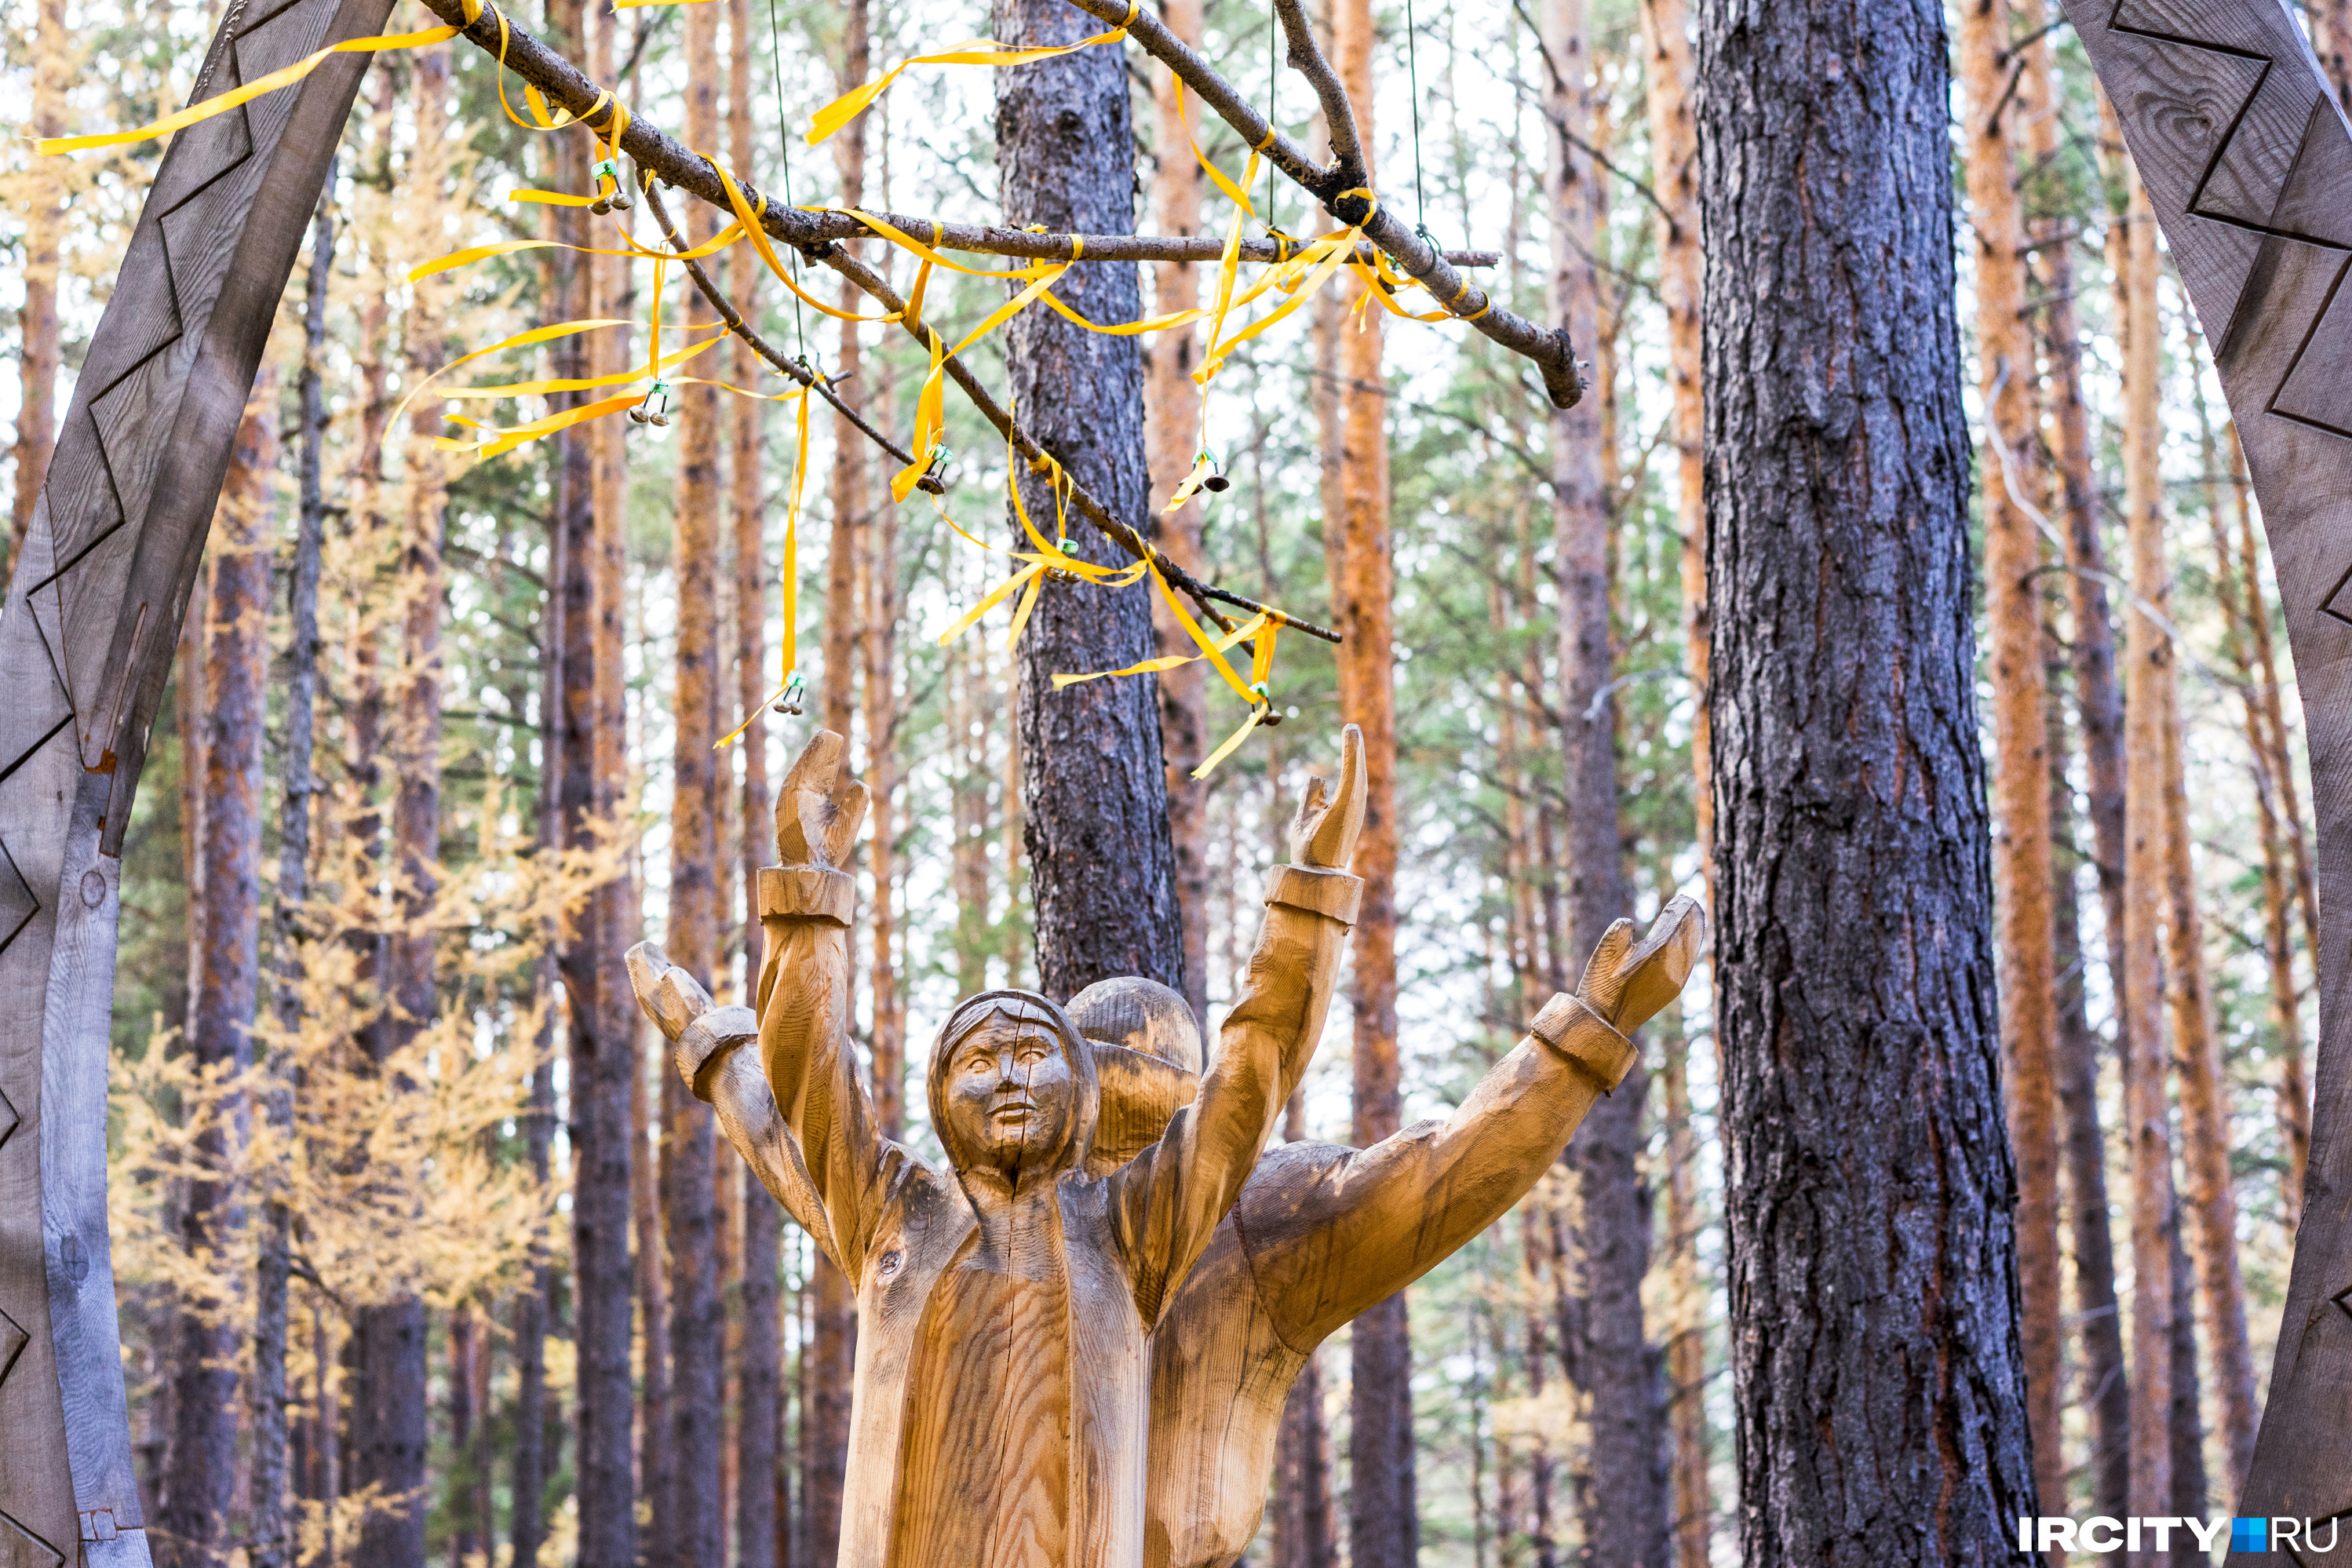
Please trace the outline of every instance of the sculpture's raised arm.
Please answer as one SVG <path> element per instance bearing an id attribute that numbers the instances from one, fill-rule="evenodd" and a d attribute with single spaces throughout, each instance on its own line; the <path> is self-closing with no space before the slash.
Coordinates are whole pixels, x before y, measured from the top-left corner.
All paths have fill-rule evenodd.
<path id="1" fill-rule="evenodd" d="M 631 951 L 628 965 L 639 1002 L 674 1044 L 678 1068 L 698 1096 L 714 1104 L 729 1137 L 775 1197 L 842 1268 L 854 1274 L 863 1248 L 871 1192 L 887 1150 L 849 1044 L 847 1010 L 853 879 L 842 869 L 867 806 L 865 786 L 842 775 L 843 741 L 822 731 L 810 741 L 780 788 L 776 815 L 779 865 L 761 871 L 758 900 L 767 944 L 756 993 L 760 1008 L 716 1007 L 692 977 L 648 942 Z"/>
<path id="2" fill-rule="evenodd" d="M 698 1097 L 713 1105 L 723 1131 L 771 1194 L 838 1265 L 828 1220 L 795 1142 L 787 1131 L 760 1063 L 758 1016 L 746 1005 L 718 1006 L 697 980 L 652 942 L 639 942 L 627 952 L 627 968 L 640 1005 L 671 1044 L 677 1069 Z"/>
<path id="3" fill-rule="evenodd" d="M 1122 1237 L 1134 1268 L 1138 1306 L 1147 1325 L 1199 1256 L 1244 1184 L 1320 1036 L 1348 932 L 1360 905 L 1363 882 L 1346 869 L 1364 817 L 1365 786 L 1361 732 L 1351 724 L 1343 731 L 1341 775 L 1328 796 L 1322 778 L 1312 779 L 1290 834 L 1292 863 L 1276 868 L 1267 889 L 1264 926 L 1193 1104 L 1177 1110 L 1160 1141 L 1111 1177 Z"/>
<path id="4" fill-rule="evenodd" d="M 1347 1158 L 1343 1167 L 1326 1173 L 1276 1224 L 1250 1226 L 1251 1259 L 1278 1331 L 1294 1344 L 1309 1346 L 1421 1276 L 1502 1216 L 1542 1176 L 1599 1096 L 1616 1089 L 1640 1057 L 1629 1036 L 1679 994 L 1704 944 L 1706 920 L 1696 901 L 1681 897 L 1668 903 L 1637 947 L 1631 920 L 1619 920 L 1596 946 L 1575 994 L 1557 993 L 1536 1016 L 1515 1049 L 1486 1074 L 1450 1118 L 1421 1124 Z"/>

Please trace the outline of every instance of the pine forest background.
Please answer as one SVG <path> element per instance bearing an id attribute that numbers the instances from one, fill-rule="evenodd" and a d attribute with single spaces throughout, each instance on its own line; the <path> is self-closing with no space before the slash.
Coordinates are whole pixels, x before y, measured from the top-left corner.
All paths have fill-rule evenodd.
<path id="1" fill-rule="evenodd" d="M 943 648 L 936 638 L 1004 573 L 921 498 L 894 508 L 872 449 L 813 418 L 798 559 L 806 714 L 780 718 L 745 703 L 776 685 L 793 408 L 689 395 L 667 428 L 615 420 L 477 466 L 433 451 L 436 399 L 393 417 L 417 379 L 467 350 L 570 313 L 709 320 L 675 273 L 528 253 L 406 282 L 419 262 L 545 230 L 516 186 L 562 186 L 577 140 L 525 133 L 501 111 L 492 61 L 465 45 L 379 58 L 247 414 L 125 852 L 112 1207 L 134 1434 L 160 1554 L 172 1563 L 579 1555 L 573 1209 L 581 1118 L 565 923 L 593 907 L 614 953 L 671 932 L 680 866 L 716 885 L 722 1000 L 740 996 L 759 939 L 742 870 L 772 857 L 757 807 L 821 720 L 851 733 L 876 826 L 860 866 L 861 1038 L 925 1148 L 924 1108 L 902 1085 L 959 994 L 1036 983 L 1005 606 Z M 2121 1347 L 2130 1342 L 2135 1218 L 2168 1239 L 2176 1268 L 2173 1512 L 2226 1511 L 2267 1374 L 2301 1184 L 2305 1050 L 2316 1033 L 2300 719 L 2249 487 L 2198 322 L 2158 252 L 2092 73 L 2040 0 L 1967 1 L 1948 18 L 1973 503 L 2025 514 L 2021 622 L 2051 693 L 2040 750 L 1999 724 L 1997 605 L 1979 590 L 1981 745 L 1994 777 L 2049 790 L 2064 1194 L 2044 1513 L 2116 1512 Z M 1585 405 L 1549 416 L 1528 367 L 1448 324 L 1391 324 L 1376 384 L 1336 285 L 1326 303 L 1246 345 L 1217 382 L 1206 436 L 1233 487 L 1192 520 L 1204 578 L 1331 623 L 1328 522 L 1361 455 L 1347 419 L 1369 405 L 1387 437 L 1396 699 L 1396 1006 L 1405 1121 L 1444 1113 L 1556 988 L 1574 982 L 1563 911 L 1577 796 L 1562 764 L 1562 442 L 1590 441 L 1612 597 L 1615 779 L 1632 911 L 1706 889 L 1696 209 L 1684 0 L 1339 1 L 1370 26 L 1381 197 L 1449 245 L 1499 251 L 1485 285 L 1555 320 L 1561 289 L 1590 278 Z M 664 1563 L 690 1516 L 743 1568 L 831 1563 L 845 1425 L 845 1296 L 682 1093 L 656 1032 L 629 1025 L 631 1435 L 640 1551 Z M 845 86 L 921 49 L 992 30 L 973 0 L 746 1 L 524 16 L 646 117 L 805 203 L 993 216 L 990 72 L 918 68 L 867 116 L 854 155 L 798 131 Z M 1486 1236 L 1409 1291 L 1420 1560 L 1482 1567 L 1581 1561 L 1596 1499 L 1583 1280 L 1565 1260 L 1580 1199 L 1568 1164 Z M 1668 1437 L 1668 1518 L 1678 1568 L 1738 1560 L 1723 1130 L 1707 971 L 1652 1031 L 1633 1131 L 1643 1326 Z M 1249 948 L 1263 877 L 1307 773 L 1330 764 L 1343 713 L 1332 650 L 1286 637 L 1265 729 L 1188 794 L 1188 766 L 1243 716 L 1180 679 L 1164 732 L 1177 797 L 1186 940 L 1213 1018 Z M 8 142 L 1 299 L 23 374 L 0 389 L 15 425 L 15 539 L 162 146 L 37 161 Z M 215 23 L 205 7 L 14 0 L 0 101 L 49 135 L 142 122 L 178 105 Z M 2178 1205 L 2136 1214 L 2110 924 L 2127 900 L 2158 909 L 2179 1065 Z M 2131 606 L 2169 577 L 2170 849 L 2153 880 L 2098 864 L 2102 807 L 2119 810 L 2116 655 Z M 1282 1568 L 1408 1560 L 1411 1549 L 1350 1543 L 1350 1345 L 1322 1352 L 1253 1561 Z M 582 697 L 551 663 L 568 582 L 555 464 L 583 449 L 618 689 Z M 1227 211 L 1166 119 L 1167 79 L 1130 51 L 1139 227 L 1221 233 Z M 1273 79 L 1267 14 L 1234 0 L 1164 0 L 1170 23 L 1262 99 Z M 984 539 L 1007 539 L 1004 452 L 954 399 L 948 515 Z M 594 700 L 610 748 L 583 775 L 599 832 L 562 827 L 545 765 L 566 700 Z M 1338 1017 L 1283 1135 L 1352 1142 L 1350 1026 Z M 912 344 L 867 328 L 850 395 L 902 431 L 924 367 Z M 840 329 L 740 268 L 727 275 L 772 342 L 839 369 Z M 1150 339 L 1155 494 L 1191 464 L 1175 333 Z M 256 1429 L 278 1406 L 256 1327 L 272 1311 L 283 1335 L 286 1475 L 252 1475 Z M 939 319 L 976 321 L 1000 285 L 934 279 Z M 490 380 L 577 374 L 543 350 L 480 361 Z M 1274 83 L 1276 118 L 1304 135 L 1314 102 L 1296 76 Z M 1229 172 L 1244 152 L 1214 119 L 1192 111 L 1202 153 Z M 748 385 L 761 372 L 731 344 L 698 371 Z M 315 583 L 317 644 L 297 646 L 290 606 Z M 1999 135 L 1975 135 L 1986 83 L 2006 96 Z M 1146 307 L 1191 283 L 1144 267 Z M 1325 228 L 1284 188 L 1273 221 Z M 283 1237 L 283 1300 L 256 1284 Z"/>

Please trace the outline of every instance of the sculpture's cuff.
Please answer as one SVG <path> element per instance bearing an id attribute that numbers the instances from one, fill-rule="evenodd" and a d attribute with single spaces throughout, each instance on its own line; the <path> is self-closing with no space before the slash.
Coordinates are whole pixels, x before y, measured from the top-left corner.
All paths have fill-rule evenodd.
<path id="1" fill-rule="evenodd" d="M 1286 865 L 1276 867 L 1267 889 L 1264 901 L 1321 915 L 1352 926 L 1360 910 L 1364 879 L 1341 870 Z"/>
<path id="2" fill-rule="evenodd" d="M 1640 1058 L 1639 1047 L 1588 1004 L 1570 993 L 1556 993 L 1529 1024 L 1529 1033 L 1594 1077 L 1605 1092 L 1612 1092 Z M 1580 1014 L 1598 1028 L 1575 1028 Z"/>
<path id="3" fill-rule="evenodd" d="M 674 1045 L 674 1059 L 683 1079 L 698 1097 L 708 1100 L 712 1098 L 700 1079 L 705 1068 L 731 1049 L 758 1041 L 759 1032 L 758 1018 L 748 1006 L 730 1005 L 712 1009 L 689 1024 Z"/>
<path id="4" fill-rule="evenodd" d="M 815 866 L 762 867 L 758 875 L 759 910 L 762 920 L 772 917 L 820 920 L 845 927 L 851 923 L 855 904 L 855 879 L 845 871 Z"/>

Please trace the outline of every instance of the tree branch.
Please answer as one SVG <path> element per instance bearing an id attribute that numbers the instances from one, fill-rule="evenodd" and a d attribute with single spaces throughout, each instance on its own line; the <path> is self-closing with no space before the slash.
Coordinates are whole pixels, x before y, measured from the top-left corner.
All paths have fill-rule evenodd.
<path id="1" fill-rule="evenodd" d="M 866 421 L 835 392 L 831 383 L 799 361 L 788 361 L 748 325 L 733 303 L 721 292 L 698 260 L 689 258 L 683 261 L 690 279 L 728 327 L 780 373 L 815 392 L 858 429 L 902 464 L 912 464 L 917 460 Z M 692 249 L 672 223 L 652 181 L 642 185 L 650 211 L 671 247 L 681 254 Z M 935 474 L 926 473 L 917 486 L 931 494 L 945 494 L 945 485 Z"/>
<path id="2" fill-rule="evenodd" d="M 1265 614 L 1276 622 L 1336 645 L 1342 640 L 1338 634 L 1260 602 L 1201 581 L 1157 550 L 1132 527 L 1118 519 L 1063 468 L 1071 506 L 1136 561 L 1152 561 L 1170 585 L 1186 594 L 1227 631 L 1233 625 L 1205 602 L 1213 600 L 1254 614 Z M 958 355 L 950 353 L 942 361 L 943 368 L 974 406 L 1022 457 L 1039 466 L 1050 456 L 998 403 Z M 814 257 L 845 277 L 886 310 L 898 313 L 898 323 L 909 336 L 929 348 L 932 331 L 907 312 L 907 304 L 881 275 L 836 245 Z"/>
<path id="3" fill-rule="evenodd" d="M 1583 392 L 1567 332 L 1530 323 L 1469 284 L 1454 268 L 1496 264 L 1492 252 L 1444 252 L 1420 238 L 1394 213 L 1378 207 L 1360 225 L 1367 240 L 1358 258 L 1368 262 L 1374 248 L 1389 255 L 1447 309 L 1499 345 L 1533 362 L 1556 405 L 1571 406 Z M 1144 10 L 1129 26 L 1129 36 L 1169 67 L 1247 141 L 1345 224 L 1357 222 L 1338 209 L 1346 193 L 1365 180 L 1345 153 L 1328 168 L 1313 164 L 1299 147 L 1270 124 L 1222 77 Z M 946 224 L 927 216 L 877 214 L 881 220 L 940 248 L 1046 260 L 1210 260 L 1223 255 L 1216 237 L 1080 236 L 1036 233 L 1010 227 Z M 577 118 L 587 115 L 602 90 L 562 56 L 508 17 L 503 29 L 505 66 Z M 731 210 L 715 165 L 642 121 L 632 119 L 621 137 L 621 148 L 667 183 L 724 210 Z M 876 232 L 848 214 L 772 205 L 758 219 L 763 231 L 818 259 L 818 247 Z M 1293 60 L 1322 93 L 1338 85 L 1295 1 L 1282 7 Z M 501 53 L 500 16 L 488 7 L 468 26 L 461 0 L 424 0 L 426 6 L 488 53 Z M 1294 241 L 1244 240 L 1240 255 L 1253 261 L 1276 261 L 1290 254 Z M 1129 16 L 1121 0 L 1072 0 L 1082 9 L 1117 25 Z M 1354 144 L 1352 112 L 1332 119 L 1336 146 Z M 754 185 L 738 181 L 738 187 L 756 211 L 763 200 Z M 1343 204 L 1359 210 L 1366 205 L 1358 197 Z"/>

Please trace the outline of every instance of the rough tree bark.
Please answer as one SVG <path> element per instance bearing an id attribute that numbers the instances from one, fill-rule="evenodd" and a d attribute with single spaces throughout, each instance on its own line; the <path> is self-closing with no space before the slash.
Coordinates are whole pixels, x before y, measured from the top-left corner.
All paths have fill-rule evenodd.
<path id="1" fill-rule="evenodd" d="M 1159 675 L 1160 720 L 1181 929 L 1184 993 L 1205 1028 L 1207 994 L 1207 781 L 1192 779 L 1191 771 L 1208 752 L 1207 664 L 1197 661 Z M 1201 394 L 1191 380 L 1198 360 L 1197 334 L 1190 325 L 1154 333 L 1146 346 L 1148 489 L 1156 544 L 1179 566 L 1196 574 L 1201 571 L 1204 503 L 1197 495 L 1171 513 L 1158 510 L 1194 464 L 1201 441 Z M 1184 108 L 1173 73 L 1156 64 L 1149 68 L 1158 120 L 1152 200 L 1156 233 L 1192 236 L 1202 228 L 1204 177 L 1186 136 Z M 1197 307 L 1200 281 L 1192 263 L 1170 262 L 1154 265 L 1154 314 L 1167 314 Z M 1202 0 L 1162 0 L 1161 21 L 1176 37 L 1197 49 L 1202 44 L 1205 19 Z M 1195 651 L 1163 603 L 1152 605 L 1157 650 L 1164 655 Z"/>
<path id="2" fill-rule="evenodd" d="M 708 990 L 719 959 L 719 805 L 717 741 L 720 733 L 718 583 L 721 425 L 716 387 L 684 386 L 676 419 L 679 450 L 673 529 L 678 603 L 667 952 Z M 725 1518 L 719 1496 L 724 1410 L 721 1363 L 725 1324 L 718 1275 L 714 1116 L 656 1048 L 662 1120 L 660 1177 L 663 1227 L 668 1252 L 670 1500 L 667 1531 L 656 1510 L 656 1547 L 675 1568 L 704 1568 L 724 1557 Z M 716 146 L 719 133 L 716 74 L 702 68 L 688 75 L 684 131 L 688 145 Z M 719 46 L 719 7 L 702 5 L 686 9 L 684 47 L 687 59 L 713 63 Z M 698 205 L 681 216 L 688 240 L 699 244 L 716 231 L 716 216 Z"/>
<path id="3" fill-rule="evenodd" d="M 1140 975 L 1181 988 L 1183 960 L 1155 683 L 1150 675 L 1052 689 L 1053 673 L 1124 668 L 1150 655 L 1149 590 L 1055 584 L 1043 593 L 1019 650 L 1017 703 L 1023 797 L 1040 989 L 1060 998 L 1109 975 Z M 994 74 L 1003 220 L 1098 234 L 1133 233 L 1133 147 L 1124 50 L 1105 46 Z M 1149 487 L 1143 444 L 1141 357 L 1135 338 L 1090 334 L 1048 312 L 1026 310 L 1005 327 L 1009 391 L 1024 424 L 1112 513 L 1140 531 L 1147 522 Z M 1135 266 L 1087 261 L 1074 265 L 1057 289 L 1076 310 L 1103 324 L 1134 321 L 1139 313 L 1139 278 Z M 992 37 L 1044 47 L 1088 37 L 1094 21 L 1059 0 L 994 0 Z M 1050 477 L 1022 470 L 1018 479 L 1032 519 L 1054 518 Z M 1117 564 L 1125 555 L 1089 529 L 1075 538 L 1086 559 Z"/>
<path id="4" fill-rule="evenodd" d="M 213 533 L 203 711 L 204 805 L 201 827 L 204 887 L 199 964 L 190 1007 L 188 1054 L 194 1066 L 208 1072 L 243 1072 L 253 1065 L 252 1028 L 257 1005 L 263 752 L 278 445 L 278 376 L 266 361 L 239 428 Z M 228 1295 L 183 1293 L 173 1375 L 174 1423 L 159 1517 L 161 1557 L 171 1565 L 209 1563 L 223 1556 L 237 1456 L 238 1338 Z M 247 1216 L 229 1181 L 191 1181 L 180 1208 L 182 1243 L 194 1258 L 232 1256 Z M 246 1135 L 247 1108 L 241 1094 L 220 1100 L 196 1145 L 208 1165 L 233 1163 Z"/>
<path id="5" fill-rule="evenodd" d="M 2143 605 L 2164 615 L 2170 587 L 2164 549 L 2159 447 L 2157 226 L 2136 167 L 2126 165 L 2124 450 L 2131 608 L 2126 621 L 2126 805 L 2123 944 L 2118 1005 L 2129 1042 L 2126 1063 L 2126 1125 L 2132 1171 L 2133 1340 L 2128 1508 L 2143 1516 L 2167 1510 L 2174 1490 L 2171 1436 L 2174 1258 L 2167 1227 L 2175 1211 L 2160 945 L 2166 867 L 2165 678 L 2172 654 L 2168 637 Z"/>
<path id="6" fill-rule="evenodd" d="M 634 1272 L 630 1239 L 633 1170 L 646 1155 L 634 1144 L 631 1090 L 636 1058 L 634 996 L 614 969 L 635 931 L 634 879 L 624 869 L 596 893 L 568 931 L 559 966 L 565 992 L 570 1077 L 574 1337 L 578 1358 L 576 1468 L 582 1568 L 635 1568 L 636 1542 L 631 1353 Z M 595 423 L 576 458 L 567 450 L 557 467 L 552 533 L 556 571 L 546 613 L 556 624 L 561 657 L 560 708 L 545 720 L 557 737 L 552 765 L 564 844 L 583 848 L 626 786 L 625 715 L 620 664 L 624 510 L 619 420 Z M 628 276 L 621 265 L 582 256 L 550 310 L 560 318 L 627 316 Z M 609 81 L 617 20 L 600 12 L 593 23 L 582 0 L 552 0 L 551 17 L 569 37 L 586 37 L 591 68 Z M 621 371 L 628 352 L 625 333 L 611 330 L 589 335 L 584 368 L 600 374 Z M 583 138 L 555 139 L 559 189 L 584 190 L 588 173 Z M 579 209 L 551 207 L 558 238 L 584 229 Z"/>
<path id="7" fill-rule="evenodd" d="M 1939 5 L 1827 0 L 1796 7 L 1745 1 L 1702 14 L 1697 69 L 1708 333 L 1706 375 L 1720 1027 L 1743 1561 L 1761 1567 L 2004 1561 L 2033 1498 L 1998 1066 L 1987 824 L 1975 703 L 1963 419 L 1954 300 L 1947 41 Z M 1862 1444 L 1878 1458 L 1866 1470 L 1843 1462 Z"/>
<path id="8" fill-rule="evenodd" d="M 13 570 L 15 552 L 29 528 L 55 442 L 55 384 L 59 366 L 59 325 L 57 304 L 64 167 L 53 159 L 34 158 L 21 177 L 29 186 L 23 246 L 23 297 L 19 310 L 21 400 L 16 421 L 14 525 L 6 544 L 0 547 L 0 581 Z M 63 134 L 67 94 L 73 70 L 72 36 L 68 27 L 64 0 L 38 0 L 33 49 L 31 135 L 43 138 Z"/>
<path id="9" fill-rule="evenodd" d="M 1368 803 L 1354 867 L 1366 882 L 1364 901 L 1351 938 L 1353 1043 L 1351 1142 L 1365 1149 L 1399 1131 L 1402 1110 L 1397 1037 L 1394 879 L 1397 858 L 1390 480 L 1381 312 L 1369 308 L 1338 331 L 1339 456 L 1334 479 L 1340 510 L 1325 517 L 1325 552 L 1335 627 L 1345 638 L 1336 657 L 1341 717 L 1363 728 Z M 1359 1317 L 1351 1330 L 1349 1557 L 1355 1568 L 1401 1568 L 1418 1557 L 1418 1523 L 1411 1391 L 1412 1353 L 1405 1296 L 1401 1292 Z M 1370 0 L 1337 0 L 1332 28 L 1334 64 L 1353 102 L 1359 140 L 1370 159 L 1374 142 L 1372 57 L 1378 37 Z"/>
<path id="10" fill-rule="evenodd" d="M 2026 318 L 2025 237 L 2008 118 L 2011 18 L 2004 0 L 1965 0 L 1959 8 L 1959 61 L 1966 104 L 1963 143 L 1974 264 L 1979 385 L 1988 413 L 1978 464 L 1995 727 L 1993 859 L 2000 954 L 2000 1005 L 2011 1139 L 2018 1163 L 2017 1239 L 2028 1401 L 2037 1490 L 2049 1510 L 2059 1509 L 2065 1491 L 2060 1422 L 2062 1311 L 2058 1229 L 2052 872 L 2039 534 L 2028 508 L 2038 490 L 2037 357 Z"/>

